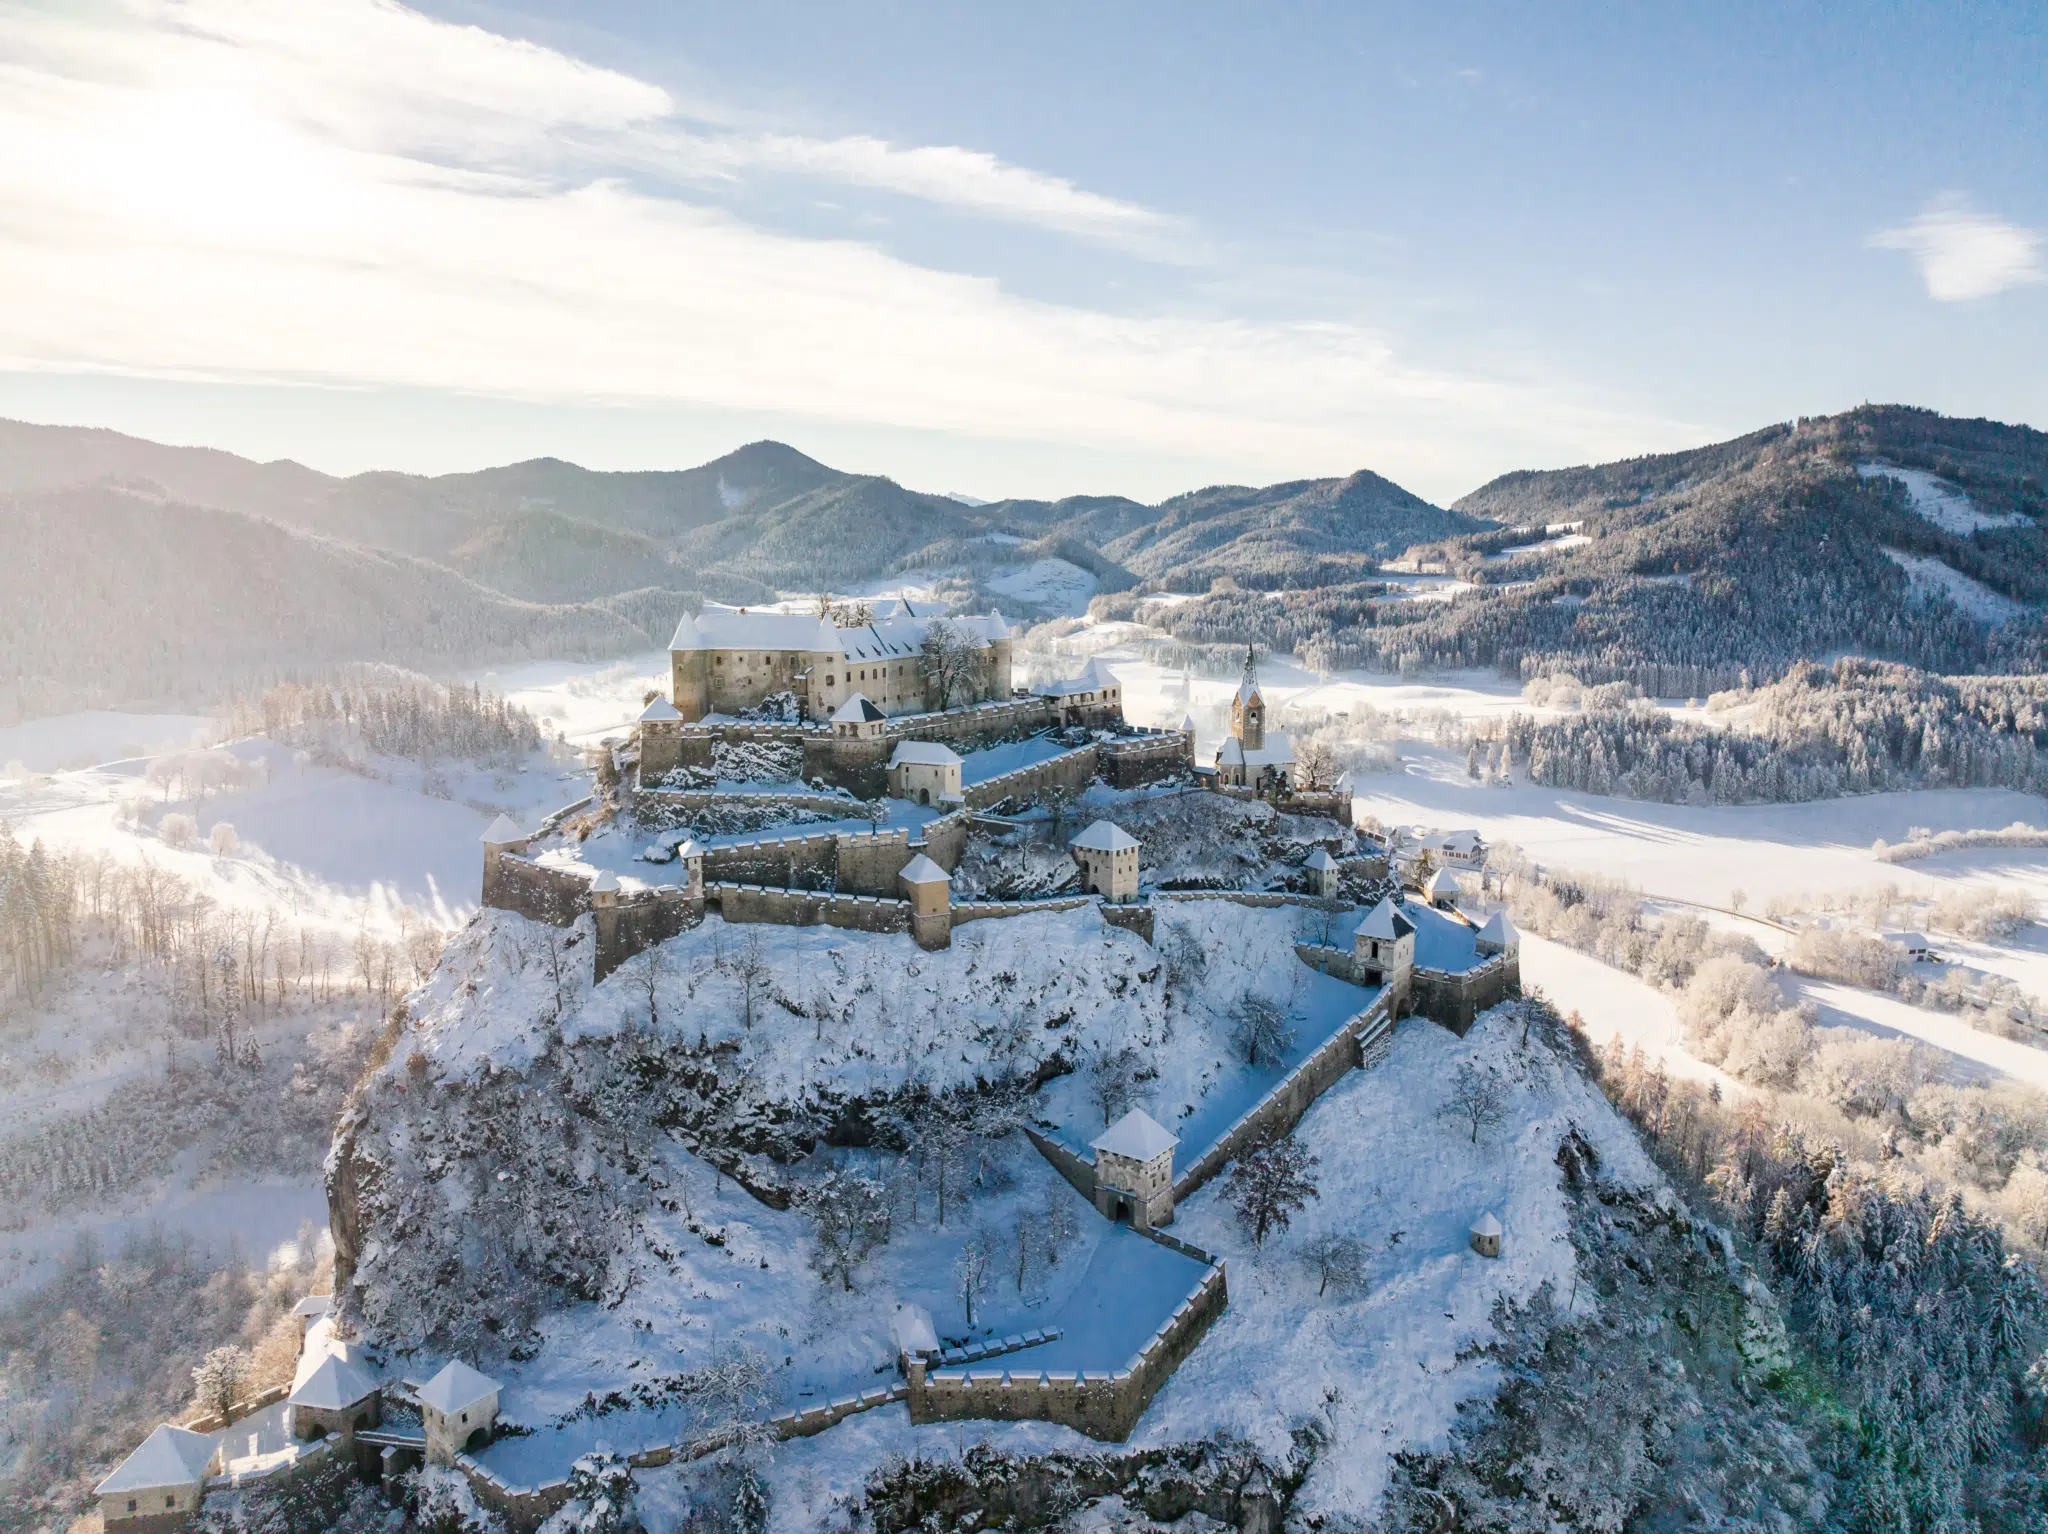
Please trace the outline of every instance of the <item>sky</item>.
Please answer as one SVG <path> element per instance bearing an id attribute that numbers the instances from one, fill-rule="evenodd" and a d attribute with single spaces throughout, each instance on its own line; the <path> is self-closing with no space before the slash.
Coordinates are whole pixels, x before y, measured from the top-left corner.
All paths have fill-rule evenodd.
<path id="1" fill-rule="evenodd" d="M 1151 500 L 1215 482 L 1261 483 L 1370 469 L 1443 503 L 1499 474 L 1678 448 L 1873 399 L 2048 426 L 2048 9 L 2031 5 L 1543 5 L 897 4 L 316 0 L 0 0 L 0 417 L 96 425 L 342 471 L 444 472 L 549 455 L 604 468 L 684 467 L 769 436 L 841 467 L 986 498 L 1117 492 Z"/>

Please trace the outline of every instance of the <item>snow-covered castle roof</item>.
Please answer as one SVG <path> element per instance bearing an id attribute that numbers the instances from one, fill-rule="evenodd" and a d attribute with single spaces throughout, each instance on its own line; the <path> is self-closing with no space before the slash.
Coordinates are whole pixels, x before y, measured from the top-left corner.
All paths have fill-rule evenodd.
<path id="1" fill-rule="evenodd" d="M 891 768 L 904 764 L 935 766 L 959 765 L 962 761 L 958 754 L 940 742 L 906 740 L 897 743 L 892 752 L 889 764 Z"/>
<path id="2" fill-rule="evenodd" d="M 1140 844 L 1134 837 L 1110 821 L 1099 819 L 1070 840 L 1070 847 L 1088 851 L 1111 852 L 1136 849 Z"/>
<path id="3" fill-rule="evenodd" d="M 213 1437 L 170 1424 L 159 1425 L 95 1490 L 100 1495 L 186 1486 L 203 1478 L 214 1456 L 216 1443 Z"/>
<path id="4" fill-rule="evenodd" d="M 1357 935 L 1370 939 L 1393 941 L 1415 932 L 1414 923 L 1402 912 L 1391 898 L 1383 898 L 1360 922 L 1356 930 Z"/>
<path id="5" fill-rule="evenodd" d="M 950 882 L 950 875 L 925 854 L 917 854 L 901 871 L 899 876 L 904 882 L 914 885 Z"/>
<path id="6" fill-rule="evenodd" d="M 1504 911 L 1496 911 L 1488 919 L 1478 932 L 1478 943 L 1494 945 L 1504 950 L 1518 946 L 1519 937 L 1518 932 Z"/>
<path id="7" fill-rule="evenodd" d="M 640 722 L 675 722 L 682 720 L 682 715 L 668 699 L 657 696 L 643 711 L 639 718 Z"/>
<path id="8" fill-rule="evenodd" d="M 1305 865 L 1308 869 L 1319 873 L 1332 871 L 1338 866 L 1337 861 L 1326 848 L 1317 847 L 1306 860 Z"/>
<path id="9" fill-rule="evenodd" d="M 898 1304 L 891 1323 L 892 1340 L 900 1353 L 911 1355 L 938 1352 L 940 1347 L 931 1314 L 925 1307 L 912 1303 Z"/>
<path id="10" fill-rule="evenodd" d="M 880 721 L 886 718 L 885 714 L 862 693 L 855 692 L 829 716 L 832 723 L 866 723 Z"/>
<path id="11" fill-rule="evenodd" d="M 1102 690 L 1119 685 L 1117 677 L 1096 658 L 1091 658 L 1077 677 L 1038 684 L 1034 689 L 1035 695 L 1049 697 L 1071 696 Z"/>
<path id="12" fill-rule="evenodd" d="M 290 1404 L 328 1410 L 345 1410 L 378 1391 L 378 1383 L 352 1362 L 338 1354 L 329 1354 L 297 1385 L 288 1398 Z"/>
<path id="13" fill-rule="evenodd" d="M 500 813 L 479 839 L 487 845 L 502 846 L 511 845 L 528 839 L 526 834 L 507 815 Z"/>
<path id="14" fill-rule="evenodd" d="M 1141 1109 L 1133 1108 L 1089 1144 L 1092 1149 L 1142 1162 L 1171 1151 L 1178 1143 L 1178 1139 Z"/>
<path id="15" fill-rule="evenodd" d="M 419 1402 L 446 1415 L 455 1415 L 481 1402 L 501 1389 L 500 1383 L 459 1360 L 451 1360 L 418 1391 Z"/>

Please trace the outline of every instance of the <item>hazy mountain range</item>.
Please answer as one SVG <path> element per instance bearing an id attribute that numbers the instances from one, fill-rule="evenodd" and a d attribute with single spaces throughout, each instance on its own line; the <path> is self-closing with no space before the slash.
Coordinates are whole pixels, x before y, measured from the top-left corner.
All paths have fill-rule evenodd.
<path id="1" fill-rule="evenodd" d="M 1528 655 L 1599 666 L 1777 664 L 1795 655 L 1853 646 L 1961 669 L 2037 664 L 2048 438 L 2037 431 L 1893 407 L 1870 407 L 1705 448 L 1604 466 L 1506 475 L 1443 509 L 1370 472 L 1263 487 L 1210 486 L 1152 506 L 1118 496 L 976 504 L 830 468 L 781 443 L 758 442 L 691 470 L 598 473 L 553 458 L 432 478 L 383 471 L 335 478 L 287 461 L 258 463 L 212 449 L 164 446 L 104 430 L 0 422 L 0 516 L 9 557 L 0 563 L 0 713 L 186 697 L 231 680 L 365 657 L 440 667 L 533 654 L 610 654 L 663 643 L 679 609 L 705 597 L 761 601 L 777 590 L 847 589 L 906 570 L 979 576 L 1046 557 L 1080 565 L 1106 594 L 1144 586 L 1203 594 L 1220 575 L 1242 588 L 1178 611 L 1175 628 L 1189 638 L 1315 646 L 1333 664 L 1511 664 Z M 1477 587 L 1477 597 L 1423 603 L 1381 588 L 1375 567 L 1406 552 Z M 1038 616 L 1029 600 L 992 598 L 1023 618 Z M 1530 527 L 1577 524 L 1548 540 Z"/>

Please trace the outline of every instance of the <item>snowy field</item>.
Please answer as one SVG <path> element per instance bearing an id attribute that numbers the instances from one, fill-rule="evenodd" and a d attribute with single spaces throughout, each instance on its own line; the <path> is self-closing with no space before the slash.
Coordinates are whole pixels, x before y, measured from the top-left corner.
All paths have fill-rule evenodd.
<path id="1" fill-rule="evenodd" d="M 476 681 L 532 714 L 546 736 L 560 732 L 573 744 L 594 744 L 607 735 L 623 736 L 644 709 L 646 692 L 657 690 L 667 697 L 672 682 L 669 653 L 663 649 L 610 662 L 543 662 L 477 673 L 464 679 Z"/>
<path id="2" fill-rule="evenodd" d="M 252 739 L 219 749 L 245 770 L 245 781 L 195 797 L 168 798 L 151 782 L 149 758 L 0 783 L 0 814 L 24 846 L 40 838 L 53 848 L 106 853 L 121 865 L 147 862 L 183 877 L 221 906 L 257 911 L 271 909 L 345 928 L 364 916 L 387 926 L 402 905 L 423 912 L 441 926 L 456 926 L 476 908 L 481 876 L 480 833 L 501 810 L 526 823 L 585 792 L 586 774 L 538 756 L 512 772 L 442 770 L 447 798 L 426 794 L 423 770 L 413 763 L 371 763 L 361 772 L 313 764 L 287 748 Z M 169 811 L 192 815 L 199 836 L 192 846 L 170 846 L 161 835 L 161 816 Z M 234 826 L 239 845 L 229 856 L 208 851 L 212 829 L 222 821 Z M 144 806 L 139 822 L 123 810 L 133 802 Z"/>
<path id="3" fill-rule="evenodd" d="M 1647 893 L 1724 906 L 1733 892 L 1743 890 L 1756 910 L 1774 893 L 1859 887 L 1893 881 L 1908 890 L 1954 884 L 1940 873 L 1944 858 L 1897 865 L 1880 863 L 1871 854 L 1872 841 L 1903 842 L 1910 827 L 1942 829 L 1998 828 L 2043 814 L 2040 799 L 2007 790 L 1923 790 L 1795 804 L 1693 807 L 1597 796 L 1520 781 L 1510 787 L 1482 785 L 1466 777 L 1462 752 L 1404 744 L 1401 771 L 1357 780 L 1355 812 L 1391 825 L 1478 829 L 1490 843 L 1513 842 L 1539 863 L 1621 877 Z M 2006 872 L 2022 868 L 2037 894 L 2048 896 L 2048 850 L 1995 850 L 1991 864 Z M 2015 882 L 1969 869 L 1964 854 L 1949 854 L 1958 878 L 1982 882 Z"/>
<path id="4" fill-rule="evenodd" d="M 17 764 L 29 772 L 47 773 L 210 744 L 218 737 L 218 722 L 206 716 L 183 714 L 146 714 L 106 711 L 90 711 L 39 719 L 0 728 L 0 765 L 11 771 Z"/>

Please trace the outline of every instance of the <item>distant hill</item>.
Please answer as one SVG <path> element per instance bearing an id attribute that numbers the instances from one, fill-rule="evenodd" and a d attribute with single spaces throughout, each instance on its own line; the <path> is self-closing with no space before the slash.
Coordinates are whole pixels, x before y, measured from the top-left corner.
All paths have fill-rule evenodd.
<path id="1" fill-rule="evenodd" d="M 253 610 L 238 641 L 232 585 L 211 612 L 161 582 L 123 591 L 144 619 L 207 637 L 116 668 L 143 689 L 252 656 L 473 656 L 659 644 L 679 607 L 699 598 L 757 602 L 783 590 L 843 590 L 908 571 L 1026 620 L 1050 611 L 1033 592 L 1124 592 L 1141 585 L 1203 596 L 1172 611 L 1173 630 L 1188 641 L 1283 645 L 1325 666 L 1494 666 L 1640 679 L 1646 690 L 1691 692 L 1781 671 L 1795 659 L 1855 651 L 1947 671 L 2041 666 L 2048 592 L 2048 438 L 2033 430 L 1897 407 L 1867 407 L 1702 448 L 1605 465 L 1505 475 L 1443 509 L 1370 472 L 1262 487 L 1214 486 L 1150 505 L 1118 496 L 972 503 L 830 468 L 781 443 L 759 442 L 685 471 L 598 472 L 548 457 L 465 474 L 328 476 L 290 462 L 259 464 L 211 449 L 168 447 L 106 431 L 0 423 L 1 511 L 42 570 L 36 598 L 53 611 L 108 614 L 102 572 L 55 555 L 117 554 L 112 527 L 180 572 L 209 556 L 253 571 L 273 560 L 258 589 L 305 616 L 297 637 Z M 19 689 L 86 679 L 56 636 L 40 636 L 8 656 Z M 1399 566 L 1459 576 L 1471 591 L 1419 601 L 1386 569 Z M 77 530 L 51 526 L 48 496 L 89 487 Z M 1049 560 L 1079 567 L 1056 579 L 1007 572 Z M 416 601 L 387 601 L 367 572 L 378 570 Z M 156 696 L 101 678 L 105 696 Z"/>
<path id="2" fill-rule="evenodd" d="M 1199 592 L 1218 574 L 1256 585 L 1318 584 L 1350 575 L 1417 540 L 1459 535 L 1486 524 L 1430 505 L 1371 474 L 1258 489 L 1214 487 L 1152 507 L 1118 497 L 984 503 L 908 490 L 889 478 L 836 471 L 779 442 L 756 442 L 691 470 L 600 472 L 548 457 L 469 473 L 427 476 L 381 471 L 336 478 L 288 461 L 257 463 L 212 449 L 166 446 L 104 430 L 0 422 L 0 496 L 26 550 L 59 547 L 43 496 L 90 486 L 104 493 L 75 503 L 86 522 L 68 536 L 89 543 L 114 526 L 166 551 L 167 569 L 183 569 L 185 536 L 231 565 L 276 558 L 275 592 L 302 578 L 312 584 L 292 600 L 310 617 L 304 636 L 284 647 L 262 613 L 251 613 L 243 649 L 306 662 L 322 654 L 388 653 L 394 658 L 542 649 L 518 624 L 578 645 L 659 643 L 686 597 L 756 602 L 780 590 L 849 589 L 906 571 L 952 582 L 950 591 L 1028 620 L 1049 611 L 1032 592 L 1126 590 L 1149 578 Z M 155 696 L 167 678 L 238 666 L 234 606 L 225 604 L 198 624 L 204 643 L 171 646 L 147 664 L 132 663 L 92 684 L 103 698 Z M 399 583 L 421 593 L 437 579 L 447 613 L 428 605 L 386 610 L 342 570 L 404 569 Z M 62 643 L 37 642 L 15 656 L 16 688 L 82 682 Z M 88 614 L 103 601 L 90 576 L 52 562 L 47 600 Z M 1067 580 L 1004 576 L 1006 570 L 1060 560 L 1086 573 Z M 169 593 L 155 600 L 188 630 L 196 615 Z M 199 520 L 201 508 L 242 520 Z M 545 607 L 581 610 L 541 619 Z"/>
<path id="3" fill-rule="evenodd" d="M 32 715 L 144 700 L 204 697 L 222 685 L 360 658 L 442 669 L 499 657 L 616 654 L 659 643 L 620 609 L 587 605 L 542 605 L 515 600 L 427 560 L 313 536 L 246 513 L 183 504 L 152 493 L 99 485 L 0 496 L 0 709 L 0 714 Z M 695 593 L 671 593 L 663 621 L 673 621 L 674 599 Z"/>
<path id="4" fill-rule="evenodd" d="M 1898 406 L 1869 406 L 1688 451 L 1557 471 L 1509 473 L 1458 501 L 1453 510 L 1506 527 L 1447 540 L 1410 552 L 1480 589 L 1455 601 L 1385 603 L 1348 631 L 1325 635 L 1326 663 L 1505 665 L 1526 671 L 1573 669 L 1583 680 L 1626 679 L 1668 696 L 1779 676 L 1794 660 L 1854 652 L 1950 672 L 2042 669 L 2048 654 L 2042 612 L 2048 605 L 2048 433 Z"/>

